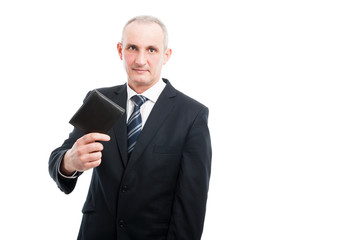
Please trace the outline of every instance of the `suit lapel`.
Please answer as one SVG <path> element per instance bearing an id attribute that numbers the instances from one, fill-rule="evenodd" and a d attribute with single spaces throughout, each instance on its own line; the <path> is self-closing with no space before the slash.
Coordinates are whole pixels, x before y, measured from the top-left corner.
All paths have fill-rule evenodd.
<path id="1" fill-rule="evenodd" d="M 127 146 L 127 130 L 126 121 L 127 117 L 125 113 L 123 115 L 118 122 L 114 127 L 115 136 L 117 144 L 121 157 L 124 167 L 126 166 L 128 161 Z M 116 96 L 116 101 L 120 106 L 126 110 L 127 104 L 127 95 L 126 84 L 120 86 L 120 90 L 115 92 Z"/>
<path id="2" fill-rule="evenodd" d="M 174 105 L 172 99 L 176 94 L 175 90 L 168 81 L 166 81 L 167 85 L 159 97 L 150 114 L 148 118 L 138 139 L 134 149 L 131 155 L 127 169 L 131 168 L 141 155 L 149 143 L 152 141 L 153 137 L 160 127 L 170 112 Z"/>

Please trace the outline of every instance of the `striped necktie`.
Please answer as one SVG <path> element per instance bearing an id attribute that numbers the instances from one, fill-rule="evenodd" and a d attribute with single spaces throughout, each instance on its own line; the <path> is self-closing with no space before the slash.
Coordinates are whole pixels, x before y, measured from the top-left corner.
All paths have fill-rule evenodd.
<path id="1" fill-rule="evenodd" d="M 137 140 L 139 136 L 142 129 L 142 121 L 141 117 L 140 110 L 141 105 L 145 103 L 148 99 L 145 97 L 141 95 L 134 95 L 131 99 L 134 103 L 134 108 L 133 112 L 130 117 L 127 124 L 128 138 L 128 156 L 130 157 L 131 154 L 135 146 Z"/>

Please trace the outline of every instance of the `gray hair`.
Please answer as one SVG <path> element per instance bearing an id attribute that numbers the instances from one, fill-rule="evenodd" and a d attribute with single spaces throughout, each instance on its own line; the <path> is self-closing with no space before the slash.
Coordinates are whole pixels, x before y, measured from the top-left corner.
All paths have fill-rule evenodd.
<path id="1" fill-rule="evenodd" d="M 121 43 L 123 44 L 124 35 L 124 31 L 125 29 L 130 23 L 135 22 L 150 23 L 154 23 L 158 24 L 161 28 L 163 32 L 164 38 L 164 49 L 167 49 L 168 47 L 168 32 L 166 27 L 164 23 L 157 18 L 152 16 L 146 15 L 140 15 L 142 16 L 137 16 L 129 20 L 125 25 L 123 29 Z"/>

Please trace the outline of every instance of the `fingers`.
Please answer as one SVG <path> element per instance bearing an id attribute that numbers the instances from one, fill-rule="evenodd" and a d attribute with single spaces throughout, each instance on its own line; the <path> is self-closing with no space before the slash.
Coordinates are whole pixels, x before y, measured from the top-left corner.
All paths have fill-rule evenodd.
<path id="1" fill-rule="evenodd" d="M 89 143 L 85 145 L 83 145 L 79 144 L 77 147 L 77 153 L 79 156 L 82 155 L 91 153 L 95 152 L 99 152 L 103 150 L 103 148 L 104 148 L 102 144 L 98 142 L 91 142 L 93 143 Z"/>
<path id="2" fill-rule="evenodd" d="M 81 155 L 79 157 L 80 162 L 82 162 L 84 164 L 88 162 L 91 162 L 100 160 L 102 156 L 102 154 L 99 150 L 99 152 L 95 152 Z"/>
<path id="3" fill-rule="evenodd" d="M 81 144 L 86 144 L 91 143 L 97 141 L 108 141 L 110 140 L 110 136 L 106 134 L 98 133 L 89 133 L 78 139 L 78 143 Z"/>
<path id="4" fill-rule="evenodd" d="M 101 159 L 98 159 L 100 160 L 85 163 L 84 166 L 84 170 L 88 170 L 99 166 L 101 163 Z"/>
<path id="5" fill-rule="evenodd" d="M 72 168 L 78 171 L 84 171 L 99 166 L 101 163 L 102 151 L 104 147 L 99 141 L 110 141 L 110 136 L 100 133 L 89 133 L 78 139 L 71 150 L 70 154 L 70 161 L 66 161 L 71 163 Z"/>
<path id="6" fill-rule="evenodd" d="M 83 154 L 79 156 L 72 155 L 71 151 L 69 151 L 65 154 L 61 167 L 61 172 L 68 176 L 72 175 L 73 172 L 78 171 L 85 171 L 96 167 L 100 165 L 101 163 L 102 152 L 96 152 L 85 154 Z"/>
<path id="7" fill-rule="evenodd" d="M 83 171 L 88 170 L 92 168 L 96 167 L 100 165 L 101 161 L 102 154 L 100 150 L 96 152 L 84 153 L 79 155 L 73 159 L 73 162 L 77 171 Z"/>

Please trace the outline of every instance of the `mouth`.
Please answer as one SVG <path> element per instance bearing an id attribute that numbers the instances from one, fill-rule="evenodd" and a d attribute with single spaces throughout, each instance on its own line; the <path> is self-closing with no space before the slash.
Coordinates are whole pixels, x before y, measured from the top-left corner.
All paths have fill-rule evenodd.
<path id="1" fill-rule="evenodd" d="M 142 74 L 148 72 L 148 70 L 146 69 L 133 68 L 132 70 L 140 74 Z"/>

